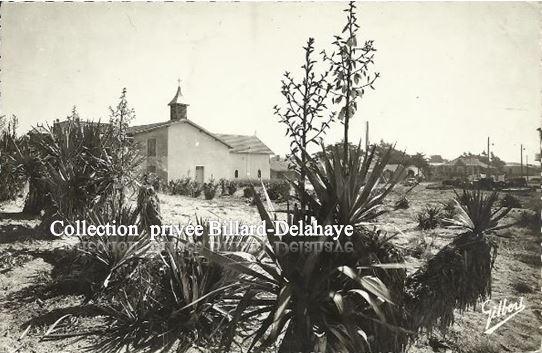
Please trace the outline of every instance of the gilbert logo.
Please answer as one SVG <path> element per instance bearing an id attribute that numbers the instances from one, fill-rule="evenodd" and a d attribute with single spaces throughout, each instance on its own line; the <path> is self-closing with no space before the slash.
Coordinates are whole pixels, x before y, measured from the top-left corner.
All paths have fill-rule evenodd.
<path id="1" fill-rule="evenodd" d="M 499 301 L 498 305 L 493 305 L 492 301 L 490 300 L 485 301 L 482 305 L 482 312 L 488 315 L 487 323 L 486 324 L 484 333 L 488 335 L 492 333 L 509 320 L 516 315 L 522 311 L 526 308 L 523 302 L 524 297 L 520 297 L 517 302 L 508 302 L 507 298 Z"/>

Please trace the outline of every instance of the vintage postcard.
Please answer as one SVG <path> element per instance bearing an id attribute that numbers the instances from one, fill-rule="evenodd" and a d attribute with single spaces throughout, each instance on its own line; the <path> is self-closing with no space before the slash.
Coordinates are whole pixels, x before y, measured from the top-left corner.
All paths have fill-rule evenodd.
<path id="1" fill-rule="evenodd" d="M 0 353 L 153 353 L 453 353 L 542 352 L 541 179 L 542 123 L 542 4 L 534 2 L 136 2 L 1 2 L 0 7 Z"/>

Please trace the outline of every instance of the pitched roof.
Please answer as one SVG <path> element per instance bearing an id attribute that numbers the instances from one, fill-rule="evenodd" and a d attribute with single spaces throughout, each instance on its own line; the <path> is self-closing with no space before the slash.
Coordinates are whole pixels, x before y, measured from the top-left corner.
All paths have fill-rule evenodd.
<path id="1" fill-rule="evenodd" d="M 227 143 L 233 147 L 231 152 L 238 153 L 270 154 L 274 154 L 258 137 L 254 136 L 239 135 L 223 134 L 219 134 L 215 133 L 216 136 Z"/>
<path id="2" fill-rule="evenodd" d="M 128 133 L 131 134 L 135 134 L 152 130 L 162 127 L 164 127 L 169 126 L 173 124 L 178 121 L 169 120 L 171 121 L 167 121 L 156 123 L 148 124 L 128 127 Z"/>
<path id="3" fill-rule="evenodd" d="M 212 133 L 199 125 L 188 119 L 183 119 L 179 120 L 171 120 L 157 123 L 135 126 L 129 127 L 128 132 L 131 135 L 150 131 L 156 129 L 170 126 L 179 123 L 185 123 L 190 125 L 227 146 L 231 152 L 238 153 L 269 154 L 274 154 L 260 139 L 255 136 L 237 135 Z"/>
<path id="4" fill-rule="evenodd" d="M 156 123 L 136 126 L 128 127 L 128 133 L 132 135 L 136 134 L 150 131 L 156 129 L 170 126 L 176 124 L 181 123 L 185 123 L 190 125 L 225 145 L 229 148 L 233 148 L 233 146 L 228 143 L 221 138 L 216 134 L 210 132 L 204 128 L 190 120 L 186 119 L 179 120 L 171 120 L 163 122 Z"/>
<path id="5" fill-rule="evenodd" d="M 489 166 L 478 159 L 474 157 L 459 157 L 448 163 L 448 165 L 462 165 L 470 167 L 479 167 L 486 168 Z"/>

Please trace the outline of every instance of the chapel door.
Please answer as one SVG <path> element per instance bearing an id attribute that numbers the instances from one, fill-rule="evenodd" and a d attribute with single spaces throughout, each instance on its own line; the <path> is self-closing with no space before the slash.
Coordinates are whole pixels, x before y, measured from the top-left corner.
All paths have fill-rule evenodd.
<path id="1" fill-rule="evenodd" d="M 201 183 L 201 185 L 204 181 L 204 167 L 202 166 L 196 166 L 196 171 L 195 176 L 196 182 Z"/>

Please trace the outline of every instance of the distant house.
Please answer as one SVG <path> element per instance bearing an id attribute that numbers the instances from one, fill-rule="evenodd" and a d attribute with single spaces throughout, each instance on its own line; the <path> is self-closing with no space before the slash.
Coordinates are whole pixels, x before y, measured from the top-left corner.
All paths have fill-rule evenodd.
<path id="1" fill-rule="evenodd" d="M 467 179 L 477 179 L 485 175 L 488 170 L 488 165 L 482 162 L 476 157 L 461 156 L 449 162 L 430 162 L 433 178 L 438 179 L 456 178 Z"/>
<path id="2" fill-rule="evenodd" d="M 236 135 L 213 133 L 189 119 L 187 113 L 188 105 L 184 100 L 180 86 L 170 104 L 170 119 L 166 121 L 131 127 L 129 132 L 142 147 L 146 156 L 146 171 L 155 173 L 164 180 L 171 180 L 189 177 L 199 182 L 205 182 L 211 179 L 266 179 L 270 179 L 270 157 L 273 153 L 257 136 Z"/>
<path id="3" fill-rule="evenodd" d="M 522 177 L 530 179 L 533 178 L 540 178 L 541 172 L 540 166 L 530 164 L 527 166 L 524 162 L 523 164 L 514 162 L 507 162 L 503 169 L 507 178 L 515 178 Z"/>
<path id="4" fill-rule="evenodd" d="M 271 179 L 284 179 L 288 178 L 293 179 L 294 177 L 294 171 L 289 168 L 290 162 L 286 159 L 281 159 L 279 155 L 278 155 L 271 158 L 270 163 L 270 171 Z"/>

